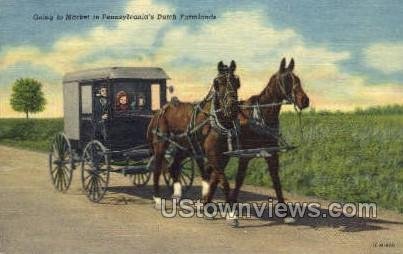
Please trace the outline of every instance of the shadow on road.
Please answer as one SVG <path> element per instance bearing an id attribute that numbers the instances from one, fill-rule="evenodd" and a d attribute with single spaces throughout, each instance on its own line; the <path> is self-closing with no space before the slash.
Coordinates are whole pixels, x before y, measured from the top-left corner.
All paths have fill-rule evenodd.
<path id="1" fill-rule="evenodd" d="M 367 218 L 349 217 L 343 216 L 335 218 L 331 216 L 328 210 L 323 208 L 317 208 L 320 212 L 320 216 L 314 218 L 305 213 L 303 217 L 297 217 L 295 222 L 291 224 L 287 224 L 287 226 L 303 226 L 316 229 L 323 228 L 336 228 L 343 232 L 355 232 L 381 230 L 388 230 L 387 225 L 403 225 L 403 222 L 372 218 Z M 151 200 L 148 202 L 142 202 L 148 204 L 152 203 L 153 195 L 153 190 L 152 186 L 148 185 L 143 187 L 114 186 L 109 188 L 107 192 L 126 194 L 134 198 L 132 199 L 123 198 L 123 202 L 121 202 L 115 198 L 106 198 L 104 203 L 109 204 L 130 204 L 132 201 L 138 204 L 138 198 Z M 275 217 L 269 217 L 269 212 L 267 207 L 259 219 L 256 214 L 252 214 L 252 218 L 240 217 L 240 228 L 269 227 L 280 225 L 283 225 L 283 218 Z M 240 202 L 267 202 L 269 196 L 247 191 L 240 191 Z M 182 197 L 196 200 L 201 198 L 201 188 L 198 186 L 194 186 Z M 171 194 L 169 187 L 161 187 L 163 197 L 169 198 Z M 223 200 L 224 197 L 221 191 L 217 190 L 215 197 L 216 200 Z M 262 224 L 248 223 L 251 220 L 255 221 L 260 220 L 266 222 Z M 276 198 L 270 197 L 274 200 Z"/>

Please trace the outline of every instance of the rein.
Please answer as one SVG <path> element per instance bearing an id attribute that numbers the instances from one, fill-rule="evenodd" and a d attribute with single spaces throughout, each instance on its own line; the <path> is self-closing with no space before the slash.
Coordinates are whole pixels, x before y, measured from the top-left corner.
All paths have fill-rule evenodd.
<path id="1" fill-rule="evenodd" d="M 277 81 L 279 85 L 281 91 L 286 99 L 284 100 L 286 101 L 263 104 L 258 103 L 251 105 L 240 105 L 240 108 L 247 109 L 253 108 L 251 119 L 253 119 L 252 124 L 260 128 L 260 131 L 273 137 L 277 139 L 284 145 L 288 147 L 290 146 L 282 136 L 278 128 L 273 128 L 268 126 L 265 118 L 262 112 L 262 108 L 267 108 L 284 105 L 293 105 L 294 109 L 297 114 L 298 120 L 298 124 L 300 135 L 300 144 L 302 144 L 303 140 L 302 112 L 303 111 L 298 109 L 295 103 L 295 97 L 292 91 L 290 96 L 286 92 L 285 85 L 279 74 L 277 74 Z M 290 75 L 292 80 L 292 90 L 295 86 L 295 80 L 293 76 L 294 75 Z"/>
<path id="2" fill-rule="evenodd" d="M 284 102 L 272 103 L 262 104 L 245 105 L 239 105 L 240 108 L 246 109 L 250 108 L 254 108 L 258 105 L 259 105 L 260 108 L 264 108 L 277 106 L 282 105 L 290 105 L 294 103 L 287 101 Z"/>
<path id="3" fill-rule="evenodd" d="M 227 128 L 221 124 L 216 113 L 218 112 L 215 108 L 215 104 L 213 100 L 211 107 L 210 112 L 210 123 L 213 128 L 221 135 L 226 135 L 227 137 L 228 150 L 231 151 L 233 150 L 232 141 L 233 136 L 235 136 L 236 140 L 236 144 L 239 149 L 239 132 L 240 130 L 239 121 L 232 121 L 233 128 Z M 213 96 L 216 97 L 217 95 Z"/>
<path id="4" fill-rule="evenodd" d="M 295 106 L 295 98 L 294 93 L 291 92 L 291 95 L 288 95 L 285 88 L 285 85 L 279 74 L 277 74 L 277 84 L 279 84 L 279 87 L 283 95 L 286 99 L 281 102 L 276 102 L 264 104 L 246 105 L 241 105 L 238 107 L 247 109 L 249 108 L 253 108 L 257 106 L 255 105 L 260 105 L 258 106 L 264 108 L 267 107 L 271 107 L 283 105 L 289 105 L 294 104 L 294 108 Z M 292 90 L 295 86 L 295 80 L 292 74 L 290 76 L 292 80 Z"/>
<path id="5" fill-rule="evenodd" d="M 198 131 L 208 123 L 221 135 L 227 135 L 228 150 L 233 151 L 232 140 L 233 135 L 235 135 L 238 147 L 239 147 L 239 123 L 237 124 L 233 120 L 233 128 L 227 128 L 221 124 L 218 118 L 217 113 L 223 111 L 223 109 L 215 109 L 215 103 L 218 99 L 217 92 L 213 91 L 212 86 L 204 99 L 196 104 L 193 108 L 192 113 L 191 121 L 189 123 L 185 132 L 178 134 L 168 134 L 161 132 L 157 128 L 151 131 L 159 137 L 169 142 L 182 150 L 186 150 L 186 148 L 180 145 L 175 139 L 186 138 L 191 147 L 193 154 L 197 154 L 196 148 L 194 146 L 192 138 Z M 203 113 L 208 116 L 205 120 L 200 123 L 196 125 L 196 118 L 199 113 Z M 210 101 L 211 102 L 210 113 L 204 110 L 202 105 Z M 158 121 L 164 113 L 166 108 L 164 108 L 159 114 Z M 203 152 L 198 141 L 197 143 L 199 147 L 199 152 Z M 224 96 L 227 97 L 229 93 Z"/>

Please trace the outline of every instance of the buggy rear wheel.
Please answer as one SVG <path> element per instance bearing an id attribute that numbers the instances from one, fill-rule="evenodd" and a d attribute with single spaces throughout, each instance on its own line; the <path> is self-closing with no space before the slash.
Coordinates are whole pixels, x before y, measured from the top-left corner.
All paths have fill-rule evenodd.
<path id="1" fill-rule="evenodd" d="M 66 192 L 70 187 L 73 175 L 74 164 L 72 151 L 70 143 L 67 137 L 62 133 L 58 133 L 53 140 L 50 148 L 49 159 L 49 172 L 52 183 L 56 190 L 60 192 Z"/>
<path id="2" fill-rule="evenodd" d="M 151 156 L 148 161 L 146 166 L 147 170 L 146 172 L 136 173 L 131 176 L 132 178 L 133 185 L 137 186 L 138 187 L 142 187 L 146 185 L 149 181 L 152 173 L 154 169 L 154 156 Z"/>
<path id="3" fill-rule="evenodd" d="M 86 192 L 88 199 L 94 202 L 99 202 L 104 196 L 108 187 L 109 181 L 110 171 L 110 167 L 109 156 L 106 149 L 102 143 L 96 140 L 93 140 L 87 144 L 83 152 L 82 159 L 82 168 L 81 172 L 82 184 L 83 190 Z"/>
<path id="4" fill-rule="evenodd" d="M 138 187 L 142 187 L 146 185 L 149 181 L 151 176 L 151 172 L 148 172 L 144 173 L 137 173 L 132 175 L 132 181 L 133 185 L 137 186 Z"/>
<path id="5" fill-rule="evenodd" d="M 195 173 L 195 165 L 194 161 L 192 157 L 187 157 L 181 162 L 180 167 L 180 173 L 179 180 L 183 189 L 183 193 L 186 193 L 192 187 L 194 179 Z M 173 184 L 173 179 L 170 174 L 171 173 L 163 171 L 163 175 L 166 185 L 167 185 L 172 188 Z"/>
<path id="6" fill-rule="evenodd" d="M 142 187 L 146 185 L 147 185 L 148 181 L 150 181 L 151 176 L 151 172 L 153 172 L 154 168 L 154 156 L 152 156 L 148 161 L 146 167 L 147 171 L 143 172 L 135 173 L 131 176 L 133 181 L 133 185 L 138 187 Z"/>

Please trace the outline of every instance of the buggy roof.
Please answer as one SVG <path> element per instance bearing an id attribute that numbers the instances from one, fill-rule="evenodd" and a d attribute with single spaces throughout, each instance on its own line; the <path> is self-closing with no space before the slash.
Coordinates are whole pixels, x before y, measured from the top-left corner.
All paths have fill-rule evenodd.
<path id="1" fill-rule="evenodd" d="M 169 79 L 169 77 L 162 68 L 154 67 L 110 67 L 104 68 L 91 69 L 79 71 L 74 72 L 66 73 L 63 78 L 63 83 L 86 81 L 90 81 L 110 79 L 130 79 L 153 80 L 160 80 Z"/>

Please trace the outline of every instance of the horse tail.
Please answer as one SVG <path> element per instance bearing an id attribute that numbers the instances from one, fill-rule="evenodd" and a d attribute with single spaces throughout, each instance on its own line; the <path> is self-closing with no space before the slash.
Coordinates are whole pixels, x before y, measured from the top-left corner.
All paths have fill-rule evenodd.
<path id="1" fill-rule="evenodd" d="M 157 112 L 157 113 L 153 115 L 147 128 L 146 136 L 146 140 L 147 142 L 150 146 L 151 150 L 153 150 L 153 130 L 157 129 L 156 128 L 156 124 L 157 114 L 160 112 Z"/>
<path id="2" fill-rule="evenodd" d="M 146 136 L 146 140 L 150 146 L 153 151 L 153 145 L 155 141 L 153 137 L 154 137 L 155 132 L 157 132 L 159 128 L 161 119 L 165 117 L 165 114 L 167 106 L 165 106 L 162 108 L 153 115 L 147 128 Z"/>

